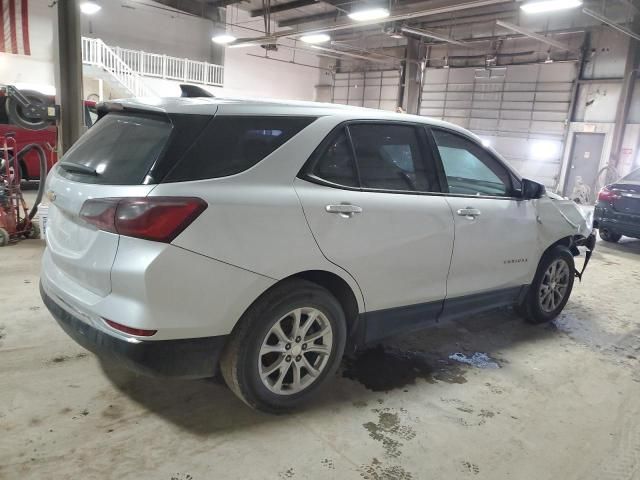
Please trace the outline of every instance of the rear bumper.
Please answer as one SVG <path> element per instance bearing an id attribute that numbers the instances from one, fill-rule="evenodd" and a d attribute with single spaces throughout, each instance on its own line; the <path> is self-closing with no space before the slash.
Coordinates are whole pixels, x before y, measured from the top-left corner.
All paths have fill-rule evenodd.
<path id="1" fill-rule="evenodd" d="M 617 213 L 608 208 L 597 206 L 594 210 L 594 228 L 605 228 L 619 234 L 631 237 L 640 238 L 640 216 L 636 215 L 624 214 Z"/>
<path id="2" fill-rule="evenodd" d="M 170 340 L 142 341 L 132 337 L 129 341 L 109 334 L 99 330 L 78 318 L 55 302 L 44 290 L 41 283 L 40 292 L 43 302 L 64 331 L 81 346 L 94 353 L 102 359 L 115 362 L 144 375 L 165 377 L 202 378 L 214 376 L 217 370 L 220 357 L 228 335 L 210 337 Z"/>

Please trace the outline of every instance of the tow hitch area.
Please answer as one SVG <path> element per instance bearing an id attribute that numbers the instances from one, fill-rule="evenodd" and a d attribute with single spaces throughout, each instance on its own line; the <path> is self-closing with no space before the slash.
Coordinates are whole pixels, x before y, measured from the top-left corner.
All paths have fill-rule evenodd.
<path id="1" fill-rule="evenodd" d="M 575 269 L 574 272 L 575 275 L 581 282 L 583 274 L 586 269 L 593 252 L 595 245 L 596 241 L 595 232 L 592 232 L 587 238 L 580 240 L 575 243 L 576 247 L 583 246 L 586 248 L 585 259 L 581 270 Z"/>

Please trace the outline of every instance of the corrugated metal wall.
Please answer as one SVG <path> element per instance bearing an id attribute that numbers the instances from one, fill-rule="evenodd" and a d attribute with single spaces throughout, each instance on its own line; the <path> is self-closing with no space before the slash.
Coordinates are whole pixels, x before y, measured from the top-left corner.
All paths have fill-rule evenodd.
<path id="1" fill-rule="evenodd" d="M 398 70 L 384 70 L 380 71 L 352 72 L 336 73 L 334 82 L 332 102 L 335 103 L 394 111 L 396 109 L 399 89 L 400 75 Z"/>
<path id="2" fill-rule="evenodd" d="M 518 169 L 523 175 L 540 181 L 550 187 L 556 186 L 560 172 L 566 123 L 570 106 L 573 83 L 576 77 L 576 65 L 572 63 L 551 63 L 543 64 L 511 65 L 488 70 L 473 68 L 425 69 L 420 114 L 446 120 L 469 129 L 482 137 Z"/>

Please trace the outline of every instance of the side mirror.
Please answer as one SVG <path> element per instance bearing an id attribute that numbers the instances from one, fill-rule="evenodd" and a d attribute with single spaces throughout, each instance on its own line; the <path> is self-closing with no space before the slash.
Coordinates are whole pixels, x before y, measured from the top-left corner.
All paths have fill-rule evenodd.
<path id="1" fill-rule="evenodd" d="M 526 200 L 531 199 L 538 199 L 545 195 L 546 190 L 545 186 L 537 182 L 527 179 L 522 179 L 522 198 Z"/>

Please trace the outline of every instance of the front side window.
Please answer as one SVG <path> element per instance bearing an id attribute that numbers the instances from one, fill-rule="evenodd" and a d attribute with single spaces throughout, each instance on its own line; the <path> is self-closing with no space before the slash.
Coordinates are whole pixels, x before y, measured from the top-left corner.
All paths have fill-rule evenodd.
<path id="1" fill-rule="evenodd" d="M 416 127 L 408 125 L 378 124 L 363 124 L 352 125 L 348 127 L 353 143 L 362 188 L 378 189 L 400 191 L 416 191 L 425 192 L 431 190 L 428 173 L 421 152 Z"/>
<path id="2" fill-rule="evenodd" d="M 315 165 L 312 174 L 313 175 L 325 181 L 338 185 L 353 187 L 358 187 L 358 181 L 350 145 L 344 129 L 342 129 L 339 134 L 332 139 Z"/>
<path id="3" fill-rule="evenodd" d="M 510 196 L 512 192 L 511 183 L 511 178 L 508 171 L 492 156 L 477 144 L 461 136 L 445 130 L 433 129 L 432 133 L 438 149 L 448 184 L 449 193 L 465 195 L 490 196 Z"/>

